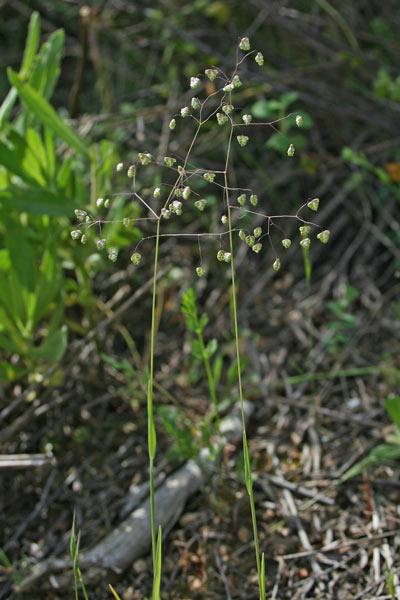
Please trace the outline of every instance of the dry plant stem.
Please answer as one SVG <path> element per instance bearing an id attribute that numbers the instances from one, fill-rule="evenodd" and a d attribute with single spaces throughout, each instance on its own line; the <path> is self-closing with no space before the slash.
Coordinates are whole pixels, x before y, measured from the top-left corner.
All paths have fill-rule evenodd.
<path id="1" fill-rule="evenodd" d="M 224 174 L 225 194 L 227 209 L 229 236 L 229 241 L 231 257 L 232 300 L 235 338 L 236 356 L 237 362 L 239 395 L 240 399 L 243 433 L 243 445 L 244 451 L 248 454 L 246 427 L 244 409 L 243 393 L 240 364 L 240 356 L 239 339 L 237 314 L 236 291 L 233 244 L 231 210 L 229 199 L 228 177 L 227 176 L 233 132 L 233 125 L 232 123 L 229 137 Z M 252 481 L 248 489 L 251 511 L 255 549 L 257 569 L 259 581 L 260 599 L 263 600 L 263 586 L 261 580 L 261 569 L 257 526 Z M 251 480 L 251 471 L 249 474 Z"/>

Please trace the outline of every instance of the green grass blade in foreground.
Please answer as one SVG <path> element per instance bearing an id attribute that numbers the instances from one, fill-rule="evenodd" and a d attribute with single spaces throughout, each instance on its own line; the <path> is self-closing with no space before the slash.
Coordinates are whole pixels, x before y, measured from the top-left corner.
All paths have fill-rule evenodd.
<path id="1" fill-rule="evenodd" d="M 265 600 L 266 596 L 265 581 L 265 558 L 264 553 L 262 553 L 261 562 L 260 586 L 260 600 Z"/>
<path id="2" fill-rule="evenodd" d="M 10 83 L 16 88 L 20 97 L 26 104 L 31 111 L 43 125 L 47 126 L 54 131 L 54 133 L 64 140 L 69 146 L 88 158 L 90 158 L 90 152 L 86 145 L 72 129 L 61 120 L 54 109 L 37 91 L 27 84 L 23 83 L 21 77 L 10 68 L 8 68 L 7 72 Z"/>
<path id="3" fill-rule="evenodd" d="M 78 553 L 78 549 L 79 541 L 76 540 L 75 531 L 75 514 L 74 512 L 71 531 L 70 544 L 70 552 L 72 560 L 73 566 L 74 586 L 75 596 L 75 600 L 79 600 L 78 591 L 77 563 Z"/>
<path id="4" fill-rule="evenodd" d="M 31 67 L 39 46 L 40 36 L 40 21 L 38 12 L 33 12 L 30 20 L 27 37 L 20 73 L 22 77 L 26 77 Z M 8 93 L 0 108 L 0 129 L 3 127 L 14 105 L 18 95 L 16 88 L 12 87 Z"/>
<path id="5" fill-rule="evenodd" d="M 156 563 L 154 575 L 153 589 L 152 600 L 160 600 L 160 585 L 161 581 L 162 561 L 162 533 L 161 526 L 159 526 L 158 533 L 157 545 L 156 554 Z"/>
<path id="6" fill-rule="evenodd" d="M 79 533 L 76 539 L 75 530 L 75 513 L 73 516 L 73 521 L 71 530 L 70 547 L 70 552 L 72 560 L 73 566 L 74 585 L 75 595 L 75 600 L 79 600 L 78 587 L 78 578 L 79 580 L 84 597 L 85 600 L 88 600 L 86 589 L 84 584 L 81 572 L 78 565 L 79 547 Z"/>

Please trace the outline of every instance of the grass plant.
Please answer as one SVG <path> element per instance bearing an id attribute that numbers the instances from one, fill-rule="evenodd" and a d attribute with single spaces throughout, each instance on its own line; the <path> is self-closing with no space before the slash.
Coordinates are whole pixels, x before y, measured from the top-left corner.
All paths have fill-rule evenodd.
<path id="1" fill-rule="evenodd" d="M 257 68 L 262 67 L 264 60 L 261 53 L 251 49 L 249 38 L 239 40 L 233 72 L 229 77 L 219 67 L 212 67 L 190 79 L 190 90 L 204 89 L 209 92 L 203 101 L 194 96 L 170 119 L 171 137 L 175 129 L 189 122 L 194 125 L 194 132 L 183 156 L 175 155 L 156 158 L 145 149 L 127 169 L 127 175 L 132 181 L 132 191 L 126 194 L 135 207 L 135 215 L 141 206 L 146 215 L 135 218 L 135 226 L 140 221 L 147 227 L 150 220 L 156 223 L 155 232 L 143 236 L 130 256 L 133 264 L 138 265 L 143 257 L 139 251 L 147 240 L 154 240 L 152 307 L 151 311 L 150 354 L 147 406 L 153 573 L 153 600 L 160 598 L 162 530 L 157 525 L 154 484 L 154 466 L 157 442 L 153 405 L 157 316 L 157 280 L 160 258 L 160 245 L 163 238 L 169 237 L 194 238 L 199 246 L 199 265 L 196 269 L 197 277 L 203 277 L 207 271 L 202 259 L 201 244 L 204 240 L 218 241 L 217 262 L 229 265 L 230 286 L 233 330 L 237 368 L 237 387 L 242 416 L 245 483 L 250 505 L 260 600 L 266 599 L 265 566 L 264 553 L 260 552 L 252 474 L 244 411 L 244 394 L 242 381 L 237 296 L 238 292 L 235 266 L 236 236 L 257 255 L 263 250 L 263 240 L 268 240 L 274 256 L 272 269 L 279 271 L 281 261 L 272 238 L 280 235 L 284 253 L 293 242 L 278 223 L 282 219 L 296 219 L 300 224 L 300 238 L 298 242 L 303 249 L 308 283 L 310 276 L 309 249 L 311 228 L 320 228 L 317 238 L 325 244 L 329 238 L 329 231 L 303 217 L 302 209 L 318 210 L 319 199 L 304 202 L 296 214 L 271 215 L 258 207 L 258 196 L 252 187 L 232 187 L 230 173 L 240 159 L 248 152 L 247 145 L 254 127 L 271 129 L 273 136 L 281 135 L 278 125 L 290 119 L 300 128 L 303 123 L 302 115 L 293 113 L 265 122 L 257 122 L 241 108 L 234 105 L 236 95 L 243 84 L 239 75 L 240 68 L 245 60 L 254 59 Z M 203 231 L 196 233 L 176 232 L 176 223 L 184 212 L 184 222 L 190 213 L 204 230 L 201 214 L 207 209 L 208 202 L 216 196 L 218 200 L 217 209 L 221 224 L 217 232 Z M 202 133 L 207 133 L 212 128 L 216 130 L 215 139 L 222 152 L 222 158 L 214 169 L 197 167 L 201 158 L 195 152 Z M 71 234 L 74 239 L 86 243 L 89 232 L 107 222 L 106 215 L 93 216 L 85 211 L 75 211 L 80 222 Z M 213 418 L 218 418 L 217 394 L 200 328 L 194 323 L 193 328 L 202 352 L 213 409 Z M 108 246 L 107 239 L 102 237 L 96 240 L 97 248 L 106 250 L 110 259 L 115 262 L 118 258 L 117 249 Z M 108 209 L 113 199 L 105 201 L 101 198 L 96 202 L 101 210 Z M 291 142 L 285 151 L 289 161 L 295 154 L 295 146 Z M 119 162 L 117 172 L 126 171 L 126 166 Z M 253 221 L 263 222 L 263 227 L 251 225 Z M 165 175 L 159 176 L 159 168 L 164 169 Z M 237 226 L 242 218 L 244 224 L 242 229 Z"/>

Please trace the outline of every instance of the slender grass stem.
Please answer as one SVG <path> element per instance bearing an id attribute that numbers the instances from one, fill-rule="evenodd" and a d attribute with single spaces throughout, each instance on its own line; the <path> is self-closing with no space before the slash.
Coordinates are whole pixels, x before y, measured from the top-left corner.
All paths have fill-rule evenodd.
<path id="1" fill-rule="evenodd" d="M 229 198 L 228 177 L 227 175 L 232 141 L 233 129 L 232 125 L 229 137 L 224 174 L 225 194 L 227 208 L 229 235 L 229 242 L 231 257 L 232 302 L 235 339 L 236 354 L 238 374 L 238 382 L 241 411 L 243 434 L 243 444 L 245 459 L 246 485 L 250 500 L 251 514 L 252 519 L 253 531 L 260 595 L 260 600 L 265 600 L 265 583 L 262 579 L 262 573 L 259 548 L 258 534 L 254 498 L 247 441 L 242 382 L 240 363 L 240 353 L 236 293 L 236 286 L 234 262 L 234 256 L 232 227 L 231 210 Z"/>
<path id="2" fill-rule="evenodd" d="M 153 282 L 152 305 L 151 333 L 150 346 L 150 370 L 148 386 L 148 440 L 149 462 L 150 490 L 151 520 L 152 551 L 153 561 L 153 572 L 155 572 L 156 566 L 156 548 L 157 546 L 156 537 L 154 489 L 154 460 L 156 449 L 156 436 L 153 413 L 153 397 L 154 375 L 154 354 L 155 340 L 156 318 L 157 277 L 159 249 L 160 227 L 160 217 L 157 221 L 156 241 L 154 261 L 154 277 Z"/>

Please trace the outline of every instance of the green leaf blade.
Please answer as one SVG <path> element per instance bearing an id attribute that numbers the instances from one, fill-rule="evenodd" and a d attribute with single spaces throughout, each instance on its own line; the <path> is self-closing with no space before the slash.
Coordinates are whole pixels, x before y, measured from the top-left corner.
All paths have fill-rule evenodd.
<path id="1" fill-rule="evenodd" d="M 16 88 L 20 97 L 42 124 L 48 127 L 71 147 L 84 156 L 90 159 L 90 151 L 86 145 L 72 129 L 61 120 L 52 106 L 33 88 L 27 84 L 24 84 L 19 76 L 9 67 L 7 72 L 10 83 Z"/>

